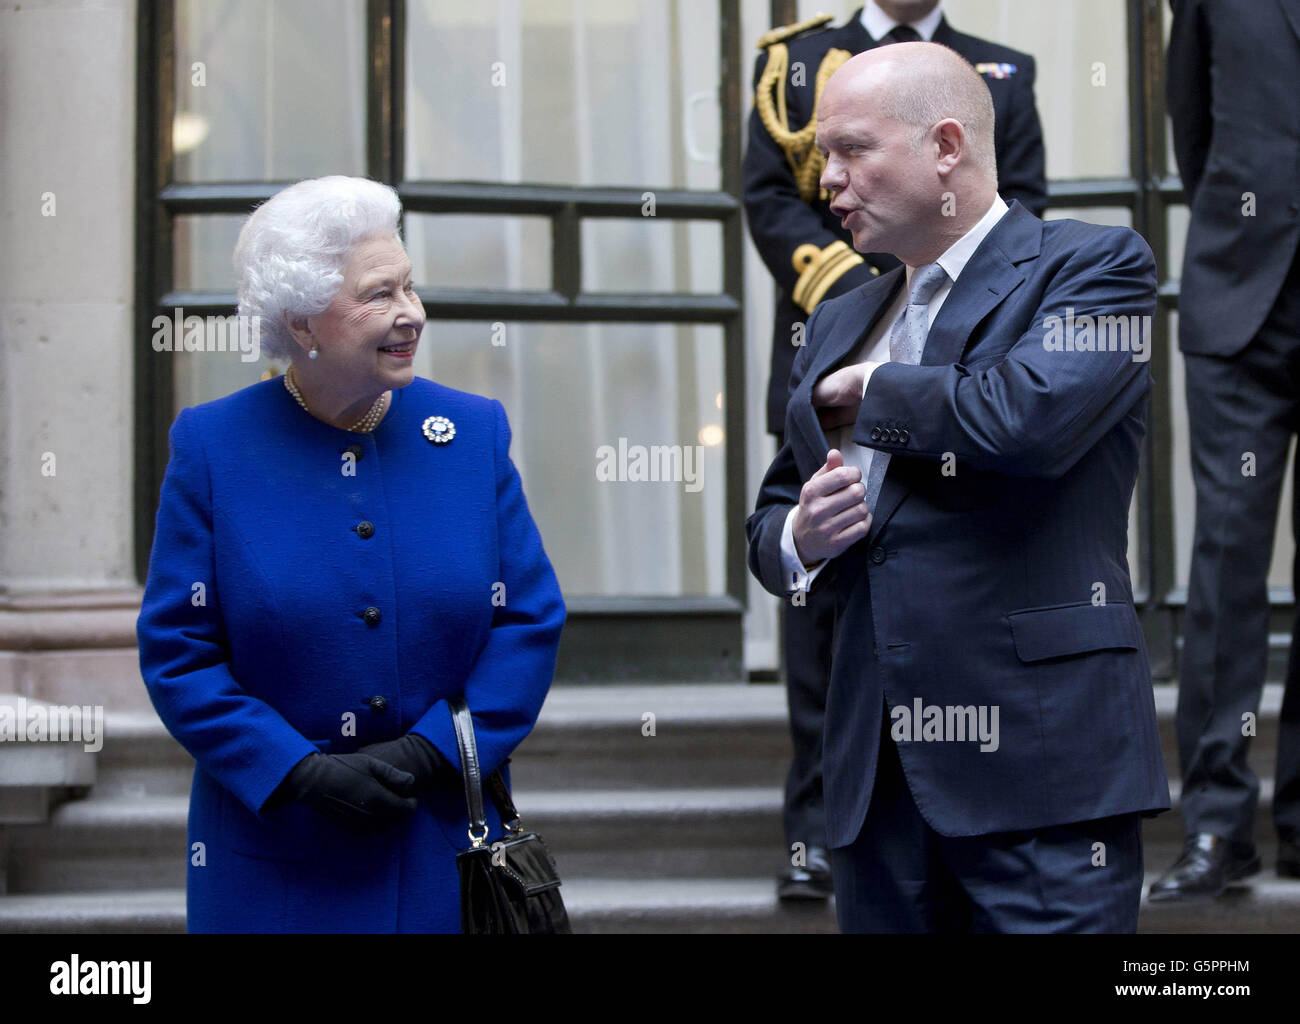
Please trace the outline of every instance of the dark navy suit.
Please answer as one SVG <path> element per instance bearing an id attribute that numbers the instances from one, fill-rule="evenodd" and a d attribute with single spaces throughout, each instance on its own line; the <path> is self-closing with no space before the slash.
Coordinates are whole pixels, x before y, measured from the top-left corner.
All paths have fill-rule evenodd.
<path id="1" fill-rule="evenodd" d="M 792 365 L 797 351 L 792 326 L 806 322 L 809 312 L 794 301 L 800 275 L 791 259 L 802 246 L 843 246 L 842 258 L 821 272 L 826 298 L 844 294 L 899 263 L 893 256 L 877 253 L 856 256 L 849 247 L 853 241 L 819 190 L 810 200 L 800 194 L 789 155 L 766 128 L 757 103 L 751 113 L 743 169 L 746 218 L 753 241 L 776 285 L 776 305 L 765 406 L 767 429 L 782 442 Z M 828 684 L 832 609 L 814 593 L 803 607 L 787 607 L 782 638 L 794 755 L 786 783 L 784 813 L 785 841 L 820 846 L 825 843 L 821 738 Z M 957 31 L 941 17 L 932 41 L 950 47 L 977 68 L 988 85 L 995 112 L 994 140 L 1000 193 L 1007 201 L 1017 199 L 1035 214 L 1042 214 L 1047 198 L 1042 133 L 1034 97 L 1036 64 L 1030 55 Z M 788 127 L 797 130 L 814 123 L 817 75 L 829 53 L 837 51 L 855 55 L 882 44 L 864 26 L 860 7 L 841 25 L 786 35 L 794 29 L 778 30 L 788 49 L 789 68 L 783 85 Z M 773 53 L 766 51 L 756 61 L 753 81 L 757 94 Z"/>
<path id="2" fill-rule="evenodd" d="M 196 760 L 189 813 L 188 926 L 190 931 L 459 932 L 455 853 L 469 846 L 464 790 L 454 780 L 425 794 L 413 814 L 379 836 L 358 839 L 300 803 L 263 813 L 265 801 L 300 759 L 314 752 L 345 753 L 413 731 L 427 739 L 455 766 L 460 760 L 447 699 L 462 694 L 473 712 L 483 771 L 499 767 L 534 724 L 551 681 L 566 610 L 509 455 L 510 431 L 501 404 L 418 378 L 393 394 L 392 406 L 373 434 L 357 434 L 331 427 L 299 409 L 278 377 L 181 413 L 175 421 L 138 631 L 143 678 L 162 721 Z M 435 446 L 421 432 L 431 415 L 453 420 L 455 440 Z M 489 805 L 493 837 L 500 835 L 500 822 Z"/>
<path id="3" fill-rule="evenodd" d="M 1128 510 L 1137 476 L 1150 382 L 1147 364 L 1127 352 L 1049 351 L 1043 341 L 1050 316 L 1151 316 L 1156 304 L 1153 255 L 1136 232 L 1066 220 L 1045 223 L 1014 202 L 967 263 L 930 328 L 920 366 L 885 362 L 872 376 L 853 431 L 854 442 L 892 455 L 868 537 L 831 561 L 812 586 L 834 588 L 836 621 L 824 754 L 828 840 L 833 849 L 854 845 L 868 817 L 881 747 L 894 757 L 884 710 L 912 704 L 999 707 L 1000 737 L 996 751 L 981 751 L 977 743 L 906 741 L 895 744 L 910 795 L 928 827 L 942 837 L 990 837 L 1056 827 L 1169 808 L 1143 633 L 1134 609 L 1126 555 Z M 748 528 L 750 568 L 772 594 L 787 593 L 780 555 L 781 528 L 803 485 L 824 462 L 828 446 L 811 401 L 814 382 L 849 360 L 904 280 L 901 267 L 819 307 L 809 321 L 809 343 L 796 362 L 784 444 L 764 480 Z M 1135 921 L 1142 866 L 1132 850 L 1107 870 L 1128 872 Z M 998 929 L 1033 928 L 1032 921 L 1014 918 L 991 923 Z M 1011 875 L 1003 887 L 1016 892 L 1028 879 Z M 1071 921 L 1052 920 L 1042 926 L 1071 928 Z"/>

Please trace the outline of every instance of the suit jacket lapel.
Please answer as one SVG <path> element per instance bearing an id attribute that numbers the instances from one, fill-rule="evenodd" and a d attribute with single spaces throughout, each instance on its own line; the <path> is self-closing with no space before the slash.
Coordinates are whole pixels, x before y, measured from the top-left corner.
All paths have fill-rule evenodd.
<path id="1" fill-rule="evenodd" d="M 856 351 L 893 300 L 904 275 L 901 266 L 884 274 L 853 294 L 858 307 L 847 309 L 840 315 L 836 325 L 845 324 L 845 329 L 832 332 L 813 355 L 811 365 L 801 384 L 800 391 L 807 389 L 806 400 L 791 400 L 790 407 L 793 424 L 799 437 L 793 440 L 795 457 L 805 478 L 822 466 L 830 446 L 821 427 L 811 401 L 811 391 L 816 382 L 838 367 Z"/>
<path id="2" fill-rule="evenodd" d="M 1016 264 L 1037 256 L 1040 252 L 1042 222 L 1013 199 L 1007 212 L 981 243 L 954 284 L 927 335 L 920 365 L 935 366 L 959 362 L 975 329 L 1025 278 Z M 909 492 L 896 473 L 886 471 L 868 537 L 868 543 L 873 543 Z"/>
<path id="3" fill-rule="evenodd" d="M 1013 199 L 1007 212 L 976 250 L 956 281 L 929 330 L 920 365 L 933 366 L 960 362 L 974 328 L 1025 280 L 1016 264 L 1037 255 L 1041 244 L 1041 222 Z"/>

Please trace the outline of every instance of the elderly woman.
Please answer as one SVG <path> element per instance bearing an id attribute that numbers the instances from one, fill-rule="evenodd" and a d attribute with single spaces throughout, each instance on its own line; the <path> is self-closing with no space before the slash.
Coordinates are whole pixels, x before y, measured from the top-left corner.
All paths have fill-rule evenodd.
<path id="1" fill-rule="evenodd" d="M 143 677 L 159 716 L 196 761 L 189 813 L 188 922 L 189 931 L 460 931 L 455 853 L 469 845 L 457 743 L 447 699 L 462 695 L 472 712 L 484 774 L 501 764 L 531 730 L 551 681 L 566 609 L 508 453 L 511 433 L 501 404 L 414 377 L 413 360 L 425 319 L 398 230 L 401 205 L 392 189 L 365 179 L 330 177 L 295 183 L 254 211 L 235 250 L 240 314 L 259 317 L 267 354 L 290 362 L 286 374 L 180 413 L 175 422 L 138 632 Z M 489 807 L 493 837 L 501 824 Z"/>

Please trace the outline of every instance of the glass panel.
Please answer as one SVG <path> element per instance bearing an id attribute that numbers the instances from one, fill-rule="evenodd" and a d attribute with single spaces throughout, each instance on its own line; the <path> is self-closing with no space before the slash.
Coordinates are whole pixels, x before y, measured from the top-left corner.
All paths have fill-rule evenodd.
<path id="1" fill-rule="evenodd" d="M 468 4 L 460 0 L 410 0 L 407 11 L 406 176 L 414 179 L 719 188 L 718 27 L 716 11 L 697 0 L 599 0 L 517 0 L 493 4 Z"/>
<path id="2" fill-rule="evenodd" d="M 650 324 L 582 325 L 507 323 L 502 329 L 487 322 L 429 322 L 417 360 L 417 372 L 451 386 L 500 399 L 507 409 L 513 433 L 512 456 L 521 473 L 530 505 L 566 595 L 722 595 L 725 591 L 725 439 L 722 434 L 723 342 L 722 328 Z"/>
<path id="3" fill-rule="evenodd" d="M 944 17 L 955 30 L 1020 50 L 1036 58 L 1035 93 L 1043 131 L 1049 179 L 1128 176 L 1128 130 L 1126 0 L 1053 0 L 1044 3 L 1021 0 L 943 0 Z M 802 20 L 823 11 L 835 14 L 835 24 L 842 24 L 862 6 L 861 0 L 799 0 L 799 15 Z"/>
<path id="4" fill-rule="evenodd" d="M 417 284 L 449 288 L 548 290 L 551 286 L 551 218 L 539 216 L 520 217 L 469 215 L 407 214 L 405 224 L 407 247 Z"/>
<path id="5" fill-rule="evenodd" d="M 254 383 L 278 370 L 270 370 L 266 362 L 246 361 L 243 353 L 228 347 L 226 351 L 193 351 L 149 352 L 149 358 L 169 360 L 172 364 L 175 393 L 175 406 L 177 410 L 221 397 Z M 204 337 L 219 340 L 215 330 L 222 325 L 209 318 Z"/>
<path id="6" fill-rule="evenodd" d="M 1132 227 L 1132 211 L 1123 207 L 1081 207 L 1077 208 L 1053 207 L 1045 212 L 1044 219 L 1049 221 L 1059 219 L 1075 219 L 1086 222 L 1106 226 L 1117 226 Z"/>
<path id="7" fill-rule="evenodd" d="M 234 293 L 236 286 L 232 257 L 238 235 L 246 219 L 246 215 L 220 215 L 207 214 L 178 216 L 173 221 L 173 288 L 179 290 L 220 291 Z"/>
<path id="8" fill-rule="evenodd" d="M 176 5 L 176 120 L 173 138 L 177 181 L 227 181 L 295 179 L 329 174 L 363 174 L 365 169 L 364 121 L 366 96 L 365 7 L 363 0 L 227 0 L 221 3 L 179 0 Z"/>
<path id="9" fill-rule="evenodd" d="M 1167 230 L 1169 265 L 1162 274 L 1162 279 L 1181 280 L 1181 275 L 1187 234 L 1190 221 L 1190 209 L 1182 204 L 1168 207 L 1168 219 Z"/>
<path id="10" fill-rule="evenodd" d="M 583 261 L 583 291 L 648 292 L 719 293 L 723 290 L 722 230 L 718 223 L 645 219 L 591 219 L 582 221 Z"/>

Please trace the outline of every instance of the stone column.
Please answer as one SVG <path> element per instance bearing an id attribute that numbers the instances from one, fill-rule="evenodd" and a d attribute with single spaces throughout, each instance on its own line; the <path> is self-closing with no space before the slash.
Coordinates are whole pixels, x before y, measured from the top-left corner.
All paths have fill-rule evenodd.
<path id="1" fill-rule="evenodd" d="M 134 625 L 139 599 L 132 558 L 132 312 L 134 268 L 136 5 L 132 0 L 26 0 L 0 8 L 0 249 L 0 655 L 0 690 L 60 703 L 87 702 L 119 706 L 148 703 L 135 664 Z"/>

